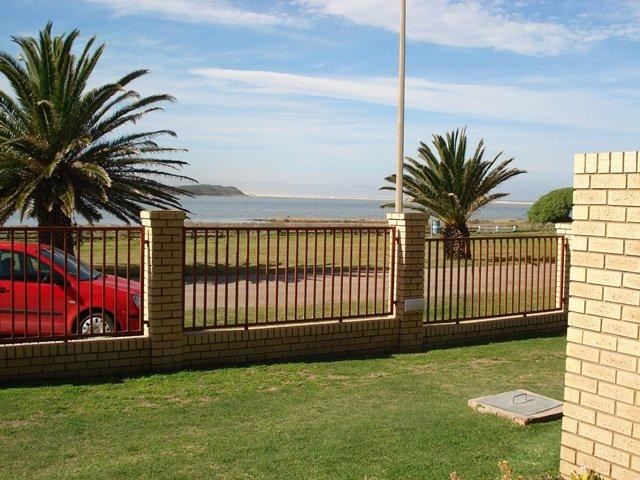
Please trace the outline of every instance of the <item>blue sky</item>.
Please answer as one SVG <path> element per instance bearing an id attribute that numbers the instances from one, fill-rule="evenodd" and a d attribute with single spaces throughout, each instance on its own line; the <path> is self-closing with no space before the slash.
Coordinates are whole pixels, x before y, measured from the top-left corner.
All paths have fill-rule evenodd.
<path id="1" fill-rule="evenodd" d="M 142 123 L 144 127 L 174 128 L 180 136 L 172 144 L 190 149 L 180 157 L 191 163 L 186 172 L 201 182 L 237 185 L 253 194 L 351 196 L 379 196 L 378 188 L 394 166 L 398 0 L 3 0 L 0 21 L 0 49 L 15 52 L 10 35 L 33 35 L 50 19 L 58 33 L 79 27 L 85 39 L 94 34 L 109 47 L 96 73 L 95 83 L 104 83 L 136 68 L 149 67 L 153 74 L 137 83 L 140 93 L 171 93 L 179 102 Z M 505 185 L 513 200 L 535 199 L 542 193 L 571 183 L 573 154 L 578 152 L 640 149 L 640 1 L 632 0 L 408 0 L 408 82 L 406 151 L 412 156 L 420 140 L 428 141 L 432 133 L 467 126 L 472 143 L 484 137 L 490 153 L 516 157 L 515 165 L 530 172 Z"/>

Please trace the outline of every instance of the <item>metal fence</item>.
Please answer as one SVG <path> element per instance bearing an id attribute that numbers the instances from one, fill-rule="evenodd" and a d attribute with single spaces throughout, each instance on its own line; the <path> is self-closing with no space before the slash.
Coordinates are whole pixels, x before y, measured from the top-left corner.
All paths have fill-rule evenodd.
<path id="1" fill-rule="evenodd" d="M 425 322 L 456 322 L 558 310 L 562 308 L 564 291 L 564 265 L 566 244 L 563 237 L 554 235 L 544 236 L 506 236 L 474 237 L 456 240 L 459 255 L 452 257 L 446 255 L 447 240 L 439 238 L 427 239 L 425 262 Z"/>
<path id="2" fill-rule="evenodd" d="M 94 336 L 136 335 L 143 331 L 142 312 L 142 296 L 143 234 L 141 228 L 113 227 L 80 227 L 30 228 L 0 228 L 0 343 L 69 339 Z"/>
<path id="3" fill-rule="evenodd" d="M 271 228 L 213 228 L 185 228 L 184 240 L 185 264 L 185 327 L 190 329 L 271 324 L 289 322 L 305 322 L 391 315 L 393 310 L 392 298 L 394 275 L 395 230 L 391 227 Z"/>

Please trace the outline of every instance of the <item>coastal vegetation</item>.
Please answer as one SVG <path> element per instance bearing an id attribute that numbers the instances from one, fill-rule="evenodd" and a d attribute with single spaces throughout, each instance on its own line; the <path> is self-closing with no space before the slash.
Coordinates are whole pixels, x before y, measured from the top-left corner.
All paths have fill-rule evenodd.
<path id="1" fill-rule="evenodd" d="M 573 187 L 569 187 L 554 190 L 542 196 L 532 207 L 528 213 L 529 222 L 534 223 L 550 223 L 567 222 L 571 221 L 571 213 L 573 206 Z"/>
<path id="2" fill-rule="evenodd" d="M 91 223 L 100 221 L 104 211 L 125 222 L 139 221 L 139 211 L 145 206 L 161 208 L 181 208 L 178 195 L 188 193 L 161 180 L 181 181 L 187 179 L 175 172 L 187 163 L 169 157 L 181 150 L 157 144 L 157 138 L 177 135 L 171 130 L 136 132 L 131 128 L 150 113 L 162 110 L 162 105 L 175 100 L 168 94 L 144 96 L 129 88 L 132 82 L 148 74 L 148 70 L 135 70 L 110 83 L 90 88 L 93 73 L 105 49 L 105 44 L 94 48 L 95 38 L 91 37 L 77 55 L 73 49 L 80 32 L 76 30 L 55 37 L 49 22 L 37 37 L 11 37 L 21 50 L 17 58 L 7 52 L 0 52 L 0 74 L 5 77 L 13 92 L 0 90 L 0 225 L 14 213 L 34 218 L 40 226 L 71 226 L 78 216 Z"/>
<path id="3" fill-rule="evenodd" d="M 236 187 L 232 186 L 228 186 L 204 184 L 197 184 L 193 185 L 186 185 L 180 188 L 185 191 L 194 196 L 246 196 L 246 194 L 241 191 Z"/>
<path id="4" fill-rule="evenodd" d="M 467 159 L 467 144 L 466 129 L 459 129 L 442 135 L 435 134 L 432 141 L 433 149 L 421 141 L 418 150 L 418 160 L 408 157 L 404 164 L 403 187 L 407 200 L 404 206 L 409 209 L 428 213 L 437 217 L 443 222 L 442 236 L 447 240 L 445 247 L 445 254 L 450 257 L 470 258 L 469 244 L 464 239 L 470 236 L 467 224 L 472 214 L 491 202 L 507 196 L 509 193 L 498 193 L 493 190 L 509 179 L 526 172 L 509 166 L 515 158 L 500 160 L 502 152 L 489 161 L 484 159 L 485 149 L 484 140 L 480 141 L 471 157 Z M 392 174 L 385 179 L 392 185 L 382 187 L 383 190 L 395 190 L 396 175 Z"/>

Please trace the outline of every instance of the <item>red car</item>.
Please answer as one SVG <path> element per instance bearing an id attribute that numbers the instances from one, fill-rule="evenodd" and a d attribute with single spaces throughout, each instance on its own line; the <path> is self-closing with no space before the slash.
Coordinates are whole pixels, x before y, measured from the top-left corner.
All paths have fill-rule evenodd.
<path id="1" fill-rule="evenodd" d="M 125 333 L 139 332 L 141 328 L 140 295 L 140 283 L 111 275 L 104 275 L 68 253 L 42 245 L 4 242 L 0 242 L 0 337 L 30 337 L 103 334 L 118 332 Z"/>

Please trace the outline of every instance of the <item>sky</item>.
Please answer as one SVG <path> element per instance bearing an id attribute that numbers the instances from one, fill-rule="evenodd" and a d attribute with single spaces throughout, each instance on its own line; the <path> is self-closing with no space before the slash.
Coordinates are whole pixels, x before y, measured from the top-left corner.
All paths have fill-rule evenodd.
<path id="1" fill-rule="evenodd" d="M 0 0 L 0 50 L 17 53 L 11 35 L 35 35 L 50 19 L 58 33 L 80 28 L 82 44 L 93 34 L 108 47 L 95 73 L 95 85 L 112 81 L 133 69 L 148 68 L 153 72 L 133 85 L 141 94 L 170 93 L 178 101 L 140 123 L 140 129 L 168 128 L 177 131 L 178 139 L 167 139 L 165 144 L 189 149 L 178 157 L 190 163 L 184 173 L 203 183 L 234 185 L 257 195 L 376 197 L 388 195 L 378 190 L 395 165 L 399 0 Z M 483 137 L 489 154 L 515 158 L 513 165 L 528 171 L 499 190 L 511 193 L 509 200 L 533 200 L 552 189 L 571 185 L 573 154 L 582 152 L 638 150 L 640 141 L 640 0 L 408 0 L 406 155 L 414 157 L 419 141 L 429 142 L 432 135 L 466 126 L 472 147 Z M 0 79 L 0 89 L 5 90 L 8 84 Z"/>

